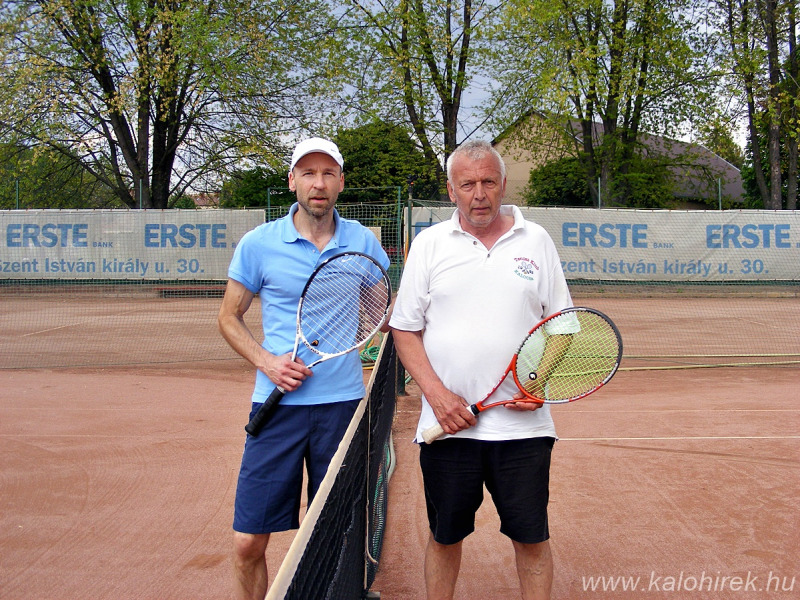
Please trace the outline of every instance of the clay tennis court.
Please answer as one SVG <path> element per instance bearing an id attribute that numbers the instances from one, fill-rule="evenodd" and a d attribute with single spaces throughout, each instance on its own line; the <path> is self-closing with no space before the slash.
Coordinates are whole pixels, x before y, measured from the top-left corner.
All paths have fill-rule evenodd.
<path id="1" fill-rule="evenodd" d="M 645 299 L 579 298 L 575 302 L 604 310 L 616 320 L 632 358 L 623 367 L 659 366 L 652 370 L 621 370 L 607 388 L 584 400 L 552 409 L 560 437 L 553 454 L 550 513 L 555 572 L 553 599 L 599 598 L 794 598 L 800 590 L 800 370 L 790 357 L 764 357 L 779 338 L 783 354 L 800 354 L 797 319 L 780 321 L 781 314 L 800 311 L 800 298 L 785 295 L 775 298 L 742 299 L 745 311 L 763 317 L 753 340 L 759 359 L 711 357 L 701 349 L 708 336 L 730 336 L 732 325 L 747 329 L 753 325 L 718 317 L 691 320 L 692 326 L 654 317 Z M 150 364 L 85 367 L 3 368 L 0 377 L 0 599 L 198 599 L 231 597 L 230 527 L 235 484 L 252 381 L 250 369 L 236 358 L 168 363 L 160 344 L 163 337 L 207 338 L 210 347 L 218 342 L 213 322 L 201 327 L 182 322 L 183 308 L 172 303 L 171 327 L 132 325 L 124 317 L 139 310 L 118 300 L 96 319 L 26 332 L 14 330 L 13 311 L 38 309 L 30 300 L 2 297 L 2 367 L 11 364 L 14 338 L 47 337 L 45 356 L 65 352 L 69 358 L 104 350 L 122 355 L 114 361 L 131 360 L 128 345 L 152 346 Z M 411 443 L 420 394 L 412 382 L 398 402 L 394 431 L 397 464 L 390 486 L 388 523 L 381 565 L 373 589 L 389 600 L 423 599 L 422 566 L 427 529 L 416 445 Z M 456 597 L 469 600 L 519 597 L 511 545 L 501 534 L 489 500 L 480 511 L 477 532 L 467 539 Z M 677 369 L 674 342 L 699 348 L 705 359 Z M 274 535 L 269 561 L 273 576 L 293 534 Z M 218 299 L 191 300 L 191 312 L 213 311 Z M 686 315 L 696 314 L 716 299 L 688 299 Z M 710 367 L 702 362 L 755 362 L 771 363 L 763 366 Z M 655 345 L 666 359 L 634 358 Z"/>

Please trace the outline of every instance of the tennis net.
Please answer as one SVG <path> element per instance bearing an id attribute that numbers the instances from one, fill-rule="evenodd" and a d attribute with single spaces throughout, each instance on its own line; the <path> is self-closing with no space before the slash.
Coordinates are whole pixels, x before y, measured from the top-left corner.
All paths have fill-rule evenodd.
<path id="1" fill-rule="evenodd" d="M 384 339 L 363 400 L 355 414 L 323 481 L 298 531 L 267 596 L 267 600 L 353 600 L 366 597 L 376 575 L 381 553 L 385 525 L 388 485 L 394 464 L 391 430 L 395 411 L 395 392 L 396 356 L 391 334 Z"/>

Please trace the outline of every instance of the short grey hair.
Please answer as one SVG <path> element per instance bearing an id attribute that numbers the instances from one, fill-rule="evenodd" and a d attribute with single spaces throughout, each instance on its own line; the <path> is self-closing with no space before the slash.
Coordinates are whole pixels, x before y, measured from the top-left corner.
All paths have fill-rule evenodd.
<path id="1" fill-rule="evenodd" d="M 447 178 L 449 182 L 452 177 L 452 165 L 455 158 L 462 155 L 474 161 L 483 159 L 489 156 L 493 156 L 497 161 L 499 165 L 502 179 L 506 178 L 506 166 L 499 152 L 492 146 L 490 142 L 483 140 L 470 140 L 458 146 L 447 159 L 446 168 Z"/>

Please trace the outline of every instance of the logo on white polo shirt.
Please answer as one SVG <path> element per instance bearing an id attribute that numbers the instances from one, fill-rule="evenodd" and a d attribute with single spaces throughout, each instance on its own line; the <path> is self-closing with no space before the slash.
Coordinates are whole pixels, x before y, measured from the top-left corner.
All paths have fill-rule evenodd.
<path id="1" fill-rule="evenodd" d="M 539 270 L 539 266 L 531 259 L 524 257 L 519 257 L 514 259 L 516 263 L 515 271 L 516 275 L 528 280 L 533 280 L 535 277 L 535 273 Z"/>

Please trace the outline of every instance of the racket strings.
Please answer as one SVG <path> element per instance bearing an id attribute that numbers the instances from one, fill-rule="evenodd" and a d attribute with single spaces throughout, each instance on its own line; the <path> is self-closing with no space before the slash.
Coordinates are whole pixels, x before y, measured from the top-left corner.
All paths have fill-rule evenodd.
<path id="1" fill-rule="evenodd" d="M 620 351 L 620 340 L 614 327 L 601 315 L 587 311 L 574 311 L 556 317 L 534 332 L 525 340 L 518 354 L 515 375 L 518 382 L 528 394 L 552 402 L 566 402 L 585 395 L 603 385 L 616 372 Z"/>
<path id="2" fill-rule="evenodd" d="M 389 303 L 390 288 L 383 271 L 367 257 L 349 255 L 331 261 L 318 271 L 306 289 L 300 314 L 300 328 L 307 345 L 320 354 L 337 354 L 359 345 L 373 335 L 382 322 Z"/>

